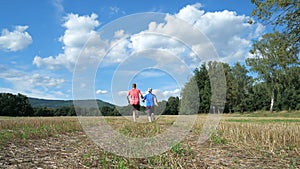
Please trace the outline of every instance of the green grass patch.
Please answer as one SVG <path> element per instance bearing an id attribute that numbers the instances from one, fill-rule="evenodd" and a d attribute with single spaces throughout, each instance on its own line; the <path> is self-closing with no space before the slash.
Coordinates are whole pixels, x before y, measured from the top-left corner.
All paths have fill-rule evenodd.
<path id="1" fill-rule="evenodd" d="M 300 119 L 228 119 L 224 121 L 228 122 L 232 122 L 247 123 L 300 123 Z"/>
<path id="2" fill-rule="evenodd" d="M 0 116 L 0 120 L 7 120 L 15 118 L 16 117 L 6 116 Z"/>
<path id="3" fill-rule="evenodd" d="M 283 111 L 277 112 L 261 111 L 255 111 L 257 112 L 241 113 L 225 114 L 224 114 L 225 116 L 234 117 L 278 117 L 295 118 L 300 118 L 300 111 Z"/>
<path id="4" fill-rule="evenodd" d="M 227 140 L 224 138 L 223 137 L 223 133 L 221 131 L 217 131 L 213 133 L 210 137 L 210 139 L 213 143 L 218 144 L 227 144 Z"/>
<path id="5" fill-rule="evenodd" d="M 184 148 L 183 149 L 180 143 L 175 143 L 177 144 L 173 144 L 171 148 L 172 152 L 176 154 L 184 154 L 185 151 Z"/>

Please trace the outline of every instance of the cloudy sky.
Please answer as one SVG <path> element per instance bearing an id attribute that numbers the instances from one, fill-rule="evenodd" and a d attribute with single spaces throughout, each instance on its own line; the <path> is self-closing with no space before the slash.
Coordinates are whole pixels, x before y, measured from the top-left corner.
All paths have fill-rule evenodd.
<path id="1" fill-rule="evenodd" d="M 251 46 L 252 41 L 259 38 L 268 29 L 259 23 L 253 24 L 248 24 L 253 6 L 249 0 L 240 1 L 238 5 L 235 0 L 214 0 L 186 1 L 172 0 L 160 1 L 156 0 L 150 1 L 131 0 L 127 1 L 120 0 L 116 1 L 102 0 L 95 1 L 47 0 L 1 0 L 0 13 L 0 92 L 21 93 L 31 97 L 50 99 L 89 99 L 97 98 L 115 104 L 122 105 L 126 104 L 126 94 L 132 83 L 136 83 L 144 94 L 149 87 L 153 88 L 159 100 L 165 100 L 170 96 L 179 96 L 182 87 L 192 75 L 193 70 L 204 62 L 215 60 L 226 62 L 230 64 L 237 62 L 243 62 L 247 57 L 251 57 L 248 52 Z"/>

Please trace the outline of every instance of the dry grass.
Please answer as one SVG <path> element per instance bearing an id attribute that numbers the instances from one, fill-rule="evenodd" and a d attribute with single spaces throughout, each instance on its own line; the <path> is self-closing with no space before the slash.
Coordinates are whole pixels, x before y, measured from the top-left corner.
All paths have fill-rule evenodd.
<path id="1" fill-rule="evenodd" d="M 0 144 L 2 145 L 6 143 L 7 141 L 15 139 L 22 139 L 24 140 L 28 139 L 43 138 L 48 137 L 67 132 L 77 131 L 81 130 L 81 126 L 76 117 L 21 117 L 9 118 L 5 117 L 0 119 Z"/>
<path id="2" fill-rule="evenodd" d="M 201 133 L 204 125 L 208 121 L 207 115 L 199 115 L 193 127 L 190 131 L 190 135 L 184 140 L 178 143 L 174 143 L 170 150 L 160 155 L 141 159 L 132 159 L 114 155 L 114 154 L 100 150 L 91 150 L 82 155 L 83 160 L 85 161 L 87 166 L 92 166 L 96 163 L 98 167 L 135 168 L 135 166 L 139 166 L 143 168 L 167 167 L 172 168 L 205 168 L 208 166 L 221 165 L 220 163 L 216 164 L 208 161 L 206 161 L 212 157 L 206 158 L 204 152 L 213 149 L 221 153 L 225 151 L 233 154 L 241 150 L 250 157 L 254 157 L 261 156 L 267 160 L 262 163 L 268 163 L 273 164 L 272 159 L 275 157 L 283 160 L 289 168 L 295 168 L 299 167 L 300 151 L 299 147 L 300 143 L 300 118 L 272 117 L 241 117 L 223 116 L 215 131 L 211 135 L 210 139 L 203 145 L 199 145 L 197 141 Z M 8 140 L 19 139 L 36 139 L 48 137 L 67 132 L 83 131 L 77 117 L 57 117 L 37 118 L 25 117 L 23 118 L 0 118 L 0 144 L 5 145 Z M 176 120 L 176 116 L 161 116 L 158 120 L 153 123 L 146 123 L 146 118 L 142 116 L 139 120 L 143 123 L 133 123 L 129 117 L 84 117 L 89 125 L 97 127 L 99 119 L 103 119 L 115 130 L 130 137 L 149 137 L 157 135 L 165 131 L 169 126 L 174 125 L 174 121 Z M 241 167 L 239 163 L 234 164 L 240 158 L 246 158 L 236 155 L 236 157 L 222 161 L 222 166 L 226 161 L 229 165 L 233 163 L 230 167 L 223 168 Z M 263 157 L 265 154 L 272 154 L 273 156 Z M 205 148 L 205 151 L 200 151 Z"/>
<path id="3" fill-rule="evenodd" d="M 274 123 L 263 124 L 251 123 L 237 123 L 221 122 L 218 128 L 218 132 L 222 134 L 221 138 L 222 137 L 232 144 L 239 147 L 250 148 L 254 148 L 260 150 L 264 150 L 268 151 L 272 153 L 279 152 L 283 153 L 290 150 L 294 150 L 299 153 L 300 137 L 300 127 L 299 123 L 294 124 L 286 123 L 282 123 L 278 124 Z"/>

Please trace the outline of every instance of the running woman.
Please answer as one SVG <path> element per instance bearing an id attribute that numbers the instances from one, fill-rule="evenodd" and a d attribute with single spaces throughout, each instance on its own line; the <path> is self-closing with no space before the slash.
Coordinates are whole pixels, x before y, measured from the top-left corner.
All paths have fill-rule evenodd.
<path id="1" fill-rule="evenodd" d="M 136 84 L 134 82 L 132 85 L 132 89 L 128 92 L 127 99 L 129 104 L 133 106 L 133 121 L 136 122 L 136 118 L 138 118 L 138 113 L 140 110 L 140 100 L 139 98 L 140 96 L 142 100 L 144 98 L 142 94 L 139 89 L 136 88 Z"/>

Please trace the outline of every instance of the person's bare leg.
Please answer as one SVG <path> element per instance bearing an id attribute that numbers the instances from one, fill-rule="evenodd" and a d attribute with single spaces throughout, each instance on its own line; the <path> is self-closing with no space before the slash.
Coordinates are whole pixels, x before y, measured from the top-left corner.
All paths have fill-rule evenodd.
<path id="1" fill-rule="evenodd" d="M 155 119 L 154 113 L 151 113 L 151 118 L 153 122 Z"/>
<path id="2" fill-rule="evenodd" d="M 136 122 L 136 110 L 133 110 L 133 121 Z"/>
<path id="3" fill-rule="evenodd" d="M 148 121 L 151 122 L 152 122 L 152 120 L 150 116 L 148 116 Z"/>
<path id="4" fill-rule="evenodd" d="M 136 112 L 136 118 L 139 118 L 139 111 L 138 110 L 134 111 Z"/>
<path id="5" fill-rule="evenodd" d="M 148 121 L 151 122 L 152 122 L 151 116 L 150 112 L 151 114 L 150 109 L 147 110 Z"/>

